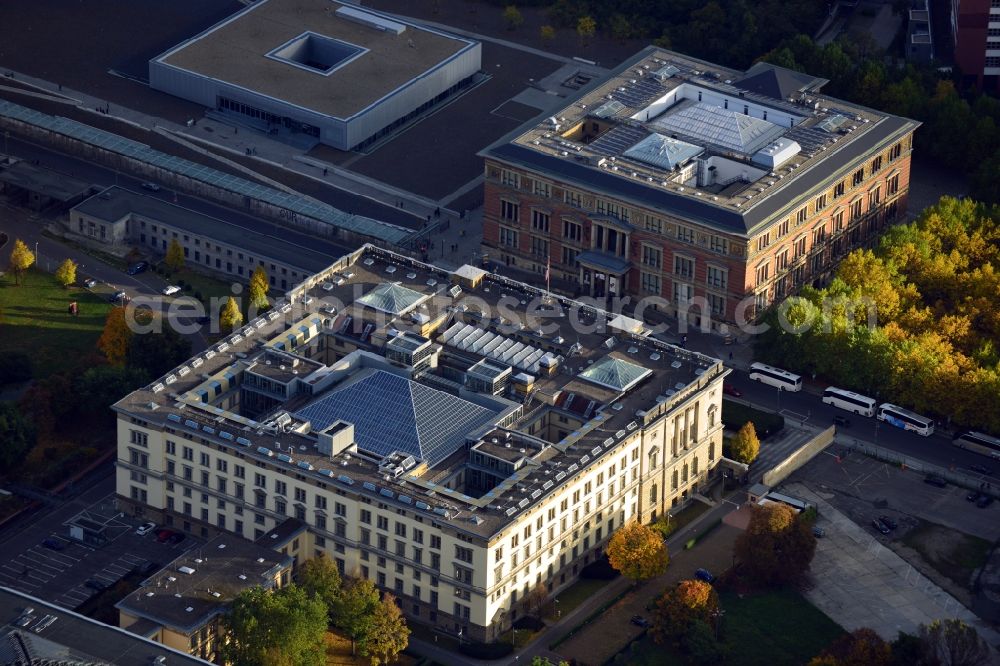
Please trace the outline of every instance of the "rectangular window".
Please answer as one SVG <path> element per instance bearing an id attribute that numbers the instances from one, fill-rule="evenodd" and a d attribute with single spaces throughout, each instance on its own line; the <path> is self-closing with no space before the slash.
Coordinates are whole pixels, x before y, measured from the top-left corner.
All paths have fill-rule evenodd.
<path id="1" fill-rule="evenodd" d="M 532 179 L 532 193 L 537 196 L 547 198 L 551 197 L 551 184 L 543 181 Z"/>
<path id="2" fill-rule="evenodd" d="M 728 240 L 720 236 L 712 235 L 710 238 L 710 247 L 711 251 L 723 254 L 728 254 Z"/>
<path id="3" fill-rule="evenodd" d="M 900 178 L 898 173 L 887 180 L 887 195 L 890 196 L 895 195 L 899 190 L 899 184 Z"/>
<path id="4" fill-rule="evenodd" d="M 862 209 L 863 203 L 861 199 L 859 198 L 851 204 L 850 208 L 851 218 L 853 220 L 859 219 L 862 215 Z"/>
<path id="5" fill-rule="evenodd" d="M 827 204 L 827 195 L 823 194 L 816 198 L 815 203 L 815 207 L 816 213 L 826 208 Z"/>
<path id="6" fill-rule="evenodd" d="M 662 264 L 662 249 L 643 244 L 642 249 L 642 264 L 655 268 L 660 268 Z"/>
<path id="7" fill-rule="evenodd" d="M 844 215 L 843 211 L 839 211 L 833 216 L 834 228 L 835 231 L 842 231 L 844 227 Z"/>
<path id="8" fill-rule="evenodd" d="M 834 198 L 838 198 L 844 195 L 845 191 L 845 184 L 843 181 L 834 186 Z"/>
<path id="9" fill-rule="evenodd" d="M 872 160 L 871 165 L 871 171 L 873 174 L 879 171 L 882 167 L 883 160 L 881 156 L 877 156 Z"/>
<path id="10" fill-rule="evenodd" d="M 784 249 L 776 255 L 776 271 L 781 271 L 785 270 L 788 266 L 788 248 Z"/>
<path id="11" fill-rule="evenodd" d="M 500 227 L 499 232 L 499 245 L 514 248 L 518 248 L 518 235 L 517 231 L 504 227 Z"/>
<path id="12" fill-rule="evenodd" d="M 653 294 L 659 294 L 661 287 L 661 279 L 659 275 L 645 272 L 641 272 L 641 288 L 643 292 Z"/>
<path id="13" fill-rule="evenodd" d="M 549 240 L 535 236 L 531 236 L 531 251 L 535 256 L 547 258 L 549 257 Z"/>
<path id="14" fill-rule="evenodd" d="M 826 236 L 826 230 L 824 226 L 819 226 L 814 228 L 812 232 L 812 244 L 814 248 L 817 248 L 825 242 Z"/>
<path id="15" fill-rule="evenodd" d="M 674 281 L 673 285 L 674 289 L 674 293 L 673 296 L 675 305 L 680 306 L 687 305 L 693 298 L 693 288 L 690 284 Z"/>
<path id="16" fill-rule="evenodd" d="M 856 187 L 860 185 L 864 180 L 864 168 L 862 167 L 855 172 L 852 177 L 852 187 Z"/>
<path id="17" fill-rule="evenodd" d="M 644 228 L 648 231 L 656 233 L 663 233 L 663 221 L 659 218 L 646 214 L 644 217 Z"/>
<path id="18" fill-rule="evenodd" d="M 674 274 L 683 277 L 687 277 L 689 278 L 694 276 L 695 259 L 678 255 L 675 255 L 674 260 Z"/>
<path id="19" fill-rule="evenodd" d="M 677 225 L 677 239 L 682 242 L 694 244 L 695 240 L 695 232 L 693 228 L 682 225 Z"/>
<path id="20" fill-rule="evenodd" d="M 548 233 L 550 229 L 550 214 L 536 209 L 532 209 L 532 230 Z"/>
<path id="21" fill-rule="evenodd" d="M 758 286 L 766 283 L 769 277 L 769 267 L 770 265 L 767 261 L 757 266 L 756 273 L 756 282 Z"/>
<path id="22" fill-rule="evenodd" d="M 720 267 L 709 265 L 707 269 L 707 277 L 706 281 L 707 285 L 720 289 L 726 289 L 727 287 L 728 270 Z"/>
<path id="23" fill-rule="evenodd" d="M 582 227 L 579 223 L 564 219 L 563 222 L 563 236 L 565 239 L 578 242 L 582 240 Z"/>
<path id="24" fill-rule="evenodd" d="M 902 148 L 901 143 L 897 143 L 890 149 L 889 154 L 889 161 L 891 162 L 897 159 L 901 156 L 901 152 Z M 990 34 L 1000 35 L 1000 28 L 989 28 Z M 993 32 L 995 29 L 995 33 Z"/>
<path id="25" fill-rule="evenodd" d="M 573 190 L 566 189 L 564 192 L 564 203 L 579 208 L 583 208 L 583 198 L 581 193 Z"/>
<path id="26" fill-rule="evenodd" d="M 707 296 L 710 306 L 712 315 L 721 316 L 725 316 L 726 304 L 726 300 L 723 296 L 709 292 Z"/>
<path id="27" fill-rule="evenodd" d="M 869 210 L 874 210 L 879 206 L 881 199 L 881 191 L 879 187 L 877 187 L 869 192 L 869 199 L 868 206 Z"/>
<path id="28" fill-rule="evenodd" d="M 506 200 L 501 200 L 501 206 L 500 215 L 501 219 L 510 221 L 515 223 L 519 221 L 519 204 Z"/>
<path id="29" fill-rule="evenodd" d="M 796 214 L 796 224 L 801 224 L 805 222 L 808 216 L 808 211 L 806 206 L 804 206 L 798 210 Z"/>
<path id="30" fill-rule="evenodd" d="M 606 215 L 617 218 L 626 222 L 630 221 L 630 209 L 620 204 L 601 199 L 597 199 L 597 213 Z"/>
<path id="31" fill-rule="evenodd" d="M 788 233 L 790 225 L 789 220 L 784 220 L 776 227 L 775 236 L 778 238 L 785 236 Z"/>
<path id="32" fill-rule="evenodd" d="M 570 247 L 562 246 L 562 265 L 569 267 L 576 267 L 579 250 Z"/>
<path id="33" fill-rule="evenodd" d="M 500 176 L 500 181 L 503 185 L 517 189 L 520 189 L 520 175 L 507 169 L 501 169 Z"/>
<path id="34" fill-rule="evenodd" d="M 768 247 L 770 243 L 770 233 L 767 233 L 757 239 L 757 247 L 758 251 L 761 251 Z"/>

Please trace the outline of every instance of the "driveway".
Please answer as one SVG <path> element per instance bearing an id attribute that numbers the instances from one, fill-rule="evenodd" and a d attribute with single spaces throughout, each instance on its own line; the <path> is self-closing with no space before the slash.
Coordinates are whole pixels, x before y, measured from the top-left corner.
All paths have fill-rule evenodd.
<path id="1" fill-rule="evenodd" d="M 961 604 L 891 550 L 883 546 L 875 537 L 804 485 L 795 483 L 785 486 L 788 492 L 816 504 L 826 536 L 818 541 L 816 554 L 811 567 L 814 586 L 806 592 L 806 597 L 817 607 L 848 631 L 868 626 L 886 640 L 894 640 L 900 631 L 915 633 L 920 624 L 926 624 L 938 619 L 957 618 L 975 626 L 983 638 L 995 646 L 1000 640 L 1000 636 Z"/>

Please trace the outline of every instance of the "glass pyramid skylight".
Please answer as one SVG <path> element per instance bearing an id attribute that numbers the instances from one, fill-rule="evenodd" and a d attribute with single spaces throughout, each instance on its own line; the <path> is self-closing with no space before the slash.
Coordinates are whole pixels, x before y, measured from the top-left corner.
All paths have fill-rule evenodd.
<path id="1" fill-rule="evenodd" d="M 685 163 L 694 157 L 704 152 L 704 148 L 659 134 L 653 133 L 640 141 L 624 152 L 623 156 L 631 158 L 666 170 L 672 170 L 676 167 Z"/>
<path id="2" fill-rule="evenodd" d="M 583 379 L 618 392 L 623 392 L 634 386 L 653 373 L 650 370 L 621 358 L 609 355 L 582 371 L 578 376 Z"/>
<path id="3" fill-rule="evenodd" d="M 429 297 L 414 290 L 404 287 L 397 283 L 382 283 L 366 294 L 357 299 L 358 303 L 377 310 L 395 315 L 401 315 L 412 309 Z"/>
<path id="4" fill-rule="evenodd" d="M 705 103 L 696 103 L 674 113 L 668 113 L 654 121 L 652 125 L 669 133 L 677 133 L 689 138 L 711 144 L 745 155 L 753 154 L 782 135 L 786 129 L 767 121 Z"/>

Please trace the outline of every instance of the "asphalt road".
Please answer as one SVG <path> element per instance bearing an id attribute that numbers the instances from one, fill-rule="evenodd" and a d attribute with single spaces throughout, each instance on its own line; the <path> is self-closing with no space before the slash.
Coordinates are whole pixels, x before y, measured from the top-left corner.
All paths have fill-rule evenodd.
<path id="1" fill-rule="evenodd" d="M 969 465 L 982 465 L 992 470 L 995 475 L 1000 475 L 1000 463 L 982 455 L 956 447 L 951 442 L 952 433 L 942 434 L 939 430 L 927 437 L 903 430 L 879 421 L 874 417 L 866 418 L 823 403 L 821 396 L 804 390 L 800 392 L 780 392 L 774 387 L 750 380 L 746 372 L 737 369 L 730 375 L 728 383 L 742 392 L 742 398 L 757 406 L 778 411 L 787 419 L 804 421 L 808 424 L 825 427 L 833 422 L 833 416 L 847 417 L 850 422 L 849 428 L 838 427 L 838 433 L 843 436 L 851 437 L 947 468 L 953 467 L 957 470 L 968 471 Z"/>

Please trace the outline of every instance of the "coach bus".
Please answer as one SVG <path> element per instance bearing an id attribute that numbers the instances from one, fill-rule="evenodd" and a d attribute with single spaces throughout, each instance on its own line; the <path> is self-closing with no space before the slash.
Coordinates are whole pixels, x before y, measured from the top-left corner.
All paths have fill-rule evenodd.
<path id="1" fill-rule="evenodd" d="M 802 387 L 802 381 L 800 376 L 778 368 L 761 363 L 756 362 L 751 364 L 749 374 L 749 379 L 777 387 L 781 390 L 790 391 L 800 391 Z"/>
<path id="2" fill-rule="evenodd" d="M 910 411 L 889 403 L 884 403 L 878 406 L 877 419 L 906 430 L 912 430 L 923 436 L 929 436 L 934 432 L 935 426 L 933 420 Z"/>
<path id="3" fill-rule="evenodd" d="M 1000 439 L 982 433 L 967 431 L 956 436 L 953 440 L 953 444 L 962 448 L 984 455 L 990 456 L 995 459 L 1000 459 Z"/>
<path id="4" fill-rule="evenodd" d="M 876 401 L 869 397 L 857 393 L 834 387 L 829 387 L 824 391 L 823 402 L 854 413 L 868 417 L 874 416 Z"/>

